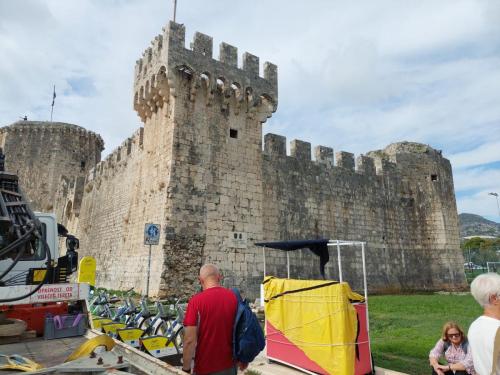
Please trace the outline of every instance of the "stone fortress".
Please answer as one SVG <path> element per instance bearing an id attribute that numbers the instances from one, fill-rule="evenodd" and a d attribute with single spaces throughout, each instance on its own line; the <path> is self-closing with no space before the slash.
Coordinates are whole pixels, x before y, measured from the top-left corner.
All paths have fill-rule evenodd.
<path id="1" fill-rule="evenodd" d="M 267 133 L 262 146 L 262 124 L 277 110 L 278 98 L 277 66 L 264 62 L 262 77 L 258 57 L 245 52 L 239 67 L 237 48 L 221 42 L 218 59 L 214 59 L 212 37 L 196 32 L 189 49 L 185 47 L 185 27 L 171 22 L 152 42 L 135 66 L 133 105 L 144 125 L 101 162 L 99 155 L 104 146 L 99 136 L 70 124 L 21 122 L 0 129 L 0 145 L 6 149 L 6 169 L 19 171 L 25 189 L 38 208 L 55 211 L 63 224 L 80 238 L 80 254 L 97 258 L 99 286 L 117 289 L 135 288 L 137 292 L 145 291 L 148 248 L 144 243 L 144 223 L 161 223 L 160 246 L 153 246 L 151 295 L 190 295 L 197 287 L 197 270 L 204 261 L 220 265 L 227 286 L 237 286 L 253 297 L 257 296 L 263 275 L 262 251 L 254 242 L 326 238 L 367 242 L 368 287 L 371 292 L 390 292 L 416 290 L 460 289 L 466 286 L 459 243 L 458 221 L 451 166 L 440 152 L 422 144 L 403 142 L 354 158 L 353 154 L 321 146 L 314 147 L 315 160 L 311 160 L 311 143 L 293 139 L 290 145 L 290 155 L 286 155 L 286 138 Z M 290 255 L 292 277 L 319 278 L 319 259 L 308 250 L 300 250 Z M 360 252 L 352 247 L 343 252 L 343 276 L 356 288 L 362 287 Z M 286 254 L 270 249 L 266 263 L 267 274 L 286 277 Z M 336 255 L 332 251 L 326 269 L 327 278 L 337 279 Z"/>

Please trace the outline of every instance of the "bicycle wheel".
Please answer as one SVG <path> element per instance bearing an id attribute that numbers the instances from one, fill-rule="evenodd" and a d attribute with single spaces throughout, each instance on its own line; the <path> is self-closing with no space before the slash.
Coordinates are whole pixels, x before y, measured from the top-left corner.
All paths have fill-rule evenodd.
<path id="1" fill-rule="evenodd" d="M 154 317 L 150 317 L 141 321 L 138 328 L 143 330 L 145 335 L 147 336 L 152 335 L 155 330 L 154 323 L 155 325 L 155 321 Z"/>
<path id="2" fill-rule="evenodd" d="M 173 334 L 171 338 L 169 338 L 168 343 L 173 343 L 179 353 L 183 352 L 182 351 L 183 345 L 184 329 L 182 326 L 178 331 Z"/>
<path id="3" fill-rule="evenodd" d="M 155 335 L 168 336 L 168 335 L 172 330 L 171 326 L 171 322 L 163 320 L 160 322 L 161 323 L 156 325 L 154 332 Z"/>

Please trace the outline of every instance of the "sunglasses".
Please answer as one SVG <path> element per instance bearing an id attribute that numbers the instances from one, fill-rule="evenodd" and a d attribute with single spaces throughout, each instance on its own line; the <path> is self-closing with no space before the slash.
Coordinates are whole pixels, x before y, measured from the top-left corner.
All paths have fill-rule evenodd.
<path id="1" fill-rule="evenodd" d="M 450 338 L 460 338 L 461 336 L 461 334 L 459 333 L 455 333 L 457 334 L 447 334 L 447 337 Z"/>

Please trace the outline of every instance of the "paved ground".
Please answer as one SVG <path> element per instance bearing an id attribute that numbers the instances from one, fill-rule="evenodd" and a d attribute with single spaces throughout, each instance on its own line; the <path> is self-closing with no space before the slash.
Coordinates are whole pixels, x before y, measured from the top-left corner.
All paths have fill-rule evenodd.
<path id="1" fill-rule="evenodd" d="M 291 367 L 276 363 L 269 363 L 265 356 L 265 350 L 250 364 L 249 369 L 259 372 L 262 375 L 304 375 L 304 373 Z M 407 375 L 403 373 L 381 368 L 375 367 L 376 371 L 376 375 Z"/>
<path id="2" fill-rule="evenodd" d="M 77 337 L 49 340 L 44 340 L 43 338 L 39 338 L 28 341 L 3 345 L 0 345 L 0 353 L 8 355 L 17 354 L 32 360 L 46 367 L 54 366 L 61 363 L 79 346 L 88 339 L 82 336 L 83 337 Z M 6 370 L 1 371 L 1 375 L 14 374 L 19 374 L 19 371 L 11 371 Z"/>
<path id="3" fill-rule="evenodd" d="M 40 338 L 27 342 L 17 343 L 5 345 L 0 345 L 0 353 L 5 354 L 18 354 L 35 361 L 47 367 L 62 363 L 73 350 L 86 340 L 85 336 L 72 338 L 51 340 L 44 340 Z M 257 371 L 262 375 L 302 375 L 305 373 L 290 367 L 276 363 L 269 363 L 265 356 L 265 350 L 250 364 L 249 369 Z M 402 373 L 376 367 L 376 375 L 407 375 Z M 14 374 L 18 374 L 19 372 L 4 371 L 0 375 Z"/>

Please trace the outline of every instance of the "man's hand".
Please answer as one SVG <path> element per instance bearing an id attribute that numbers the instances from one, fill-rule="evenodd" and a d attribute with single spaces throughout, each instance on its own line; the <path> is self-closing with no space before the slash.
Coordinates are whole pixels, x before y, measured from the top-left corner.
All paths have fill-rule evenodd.
<path id="1" fill-rule="evenodd" d="M 248 363 L 245 363 L 237 361 L 237 365 L 240 371 L 244 371 L 248 366 Z"/>
<path id="2" fill-rule="evenodd" d="M 191 373 L 191 369 L 189 367 L 194 356 L 197 339 L 197 328 L 194 326 L 186 326 L 184 329 L 184 334 L 183 357 L 183 365 L 182 370 L 187 373 Z M 189 371 L 186 370 L 189 368 Z"/>

